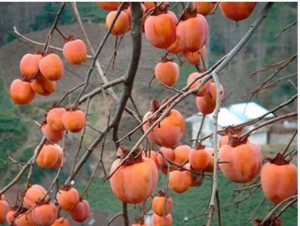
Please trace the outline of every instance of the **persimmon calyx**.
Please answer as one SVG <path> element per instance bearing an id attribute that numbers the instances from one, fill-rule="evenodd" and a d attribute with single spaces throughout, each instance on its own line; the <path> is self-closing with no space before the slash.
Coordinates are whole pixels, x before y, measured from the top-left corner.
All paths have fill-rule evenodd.
<path id="1" fill-rule="evenodd" d="M 286 165 L 290 163 L 292 159 L 292 157 L 288 158 L 288 159 L 285 157 L 284 156 L 282 153 L 277 153 L 275 157 L 274 158 L 266 157 L 265 160 L 266 160 L 273 164 L 280 165 Z"/>
<path id="2" fill-rule="evenodd" d="M 231 135 L 229 135 L 228 140 L 228 144 L 233 147 L 236 147 L 243 144 L 246 144 L 248 140 L 249 135 L 243 136 L 244 137 L 239 137 Z"/>
<path id="3" fill-rule="evenodd" d="M 125 162 L 124 161 L 124 165 L 131 165 L 140 162 L 142 162 L 143 157 L 142 156 L 142 150 L 141 148 L 137 148 L 134 152 L 130 153 L 131 150 L 123 146 L 119 146 L 117 150 L 117 157 L 121 159 L 123 159 L 127 158 Z M 130 156 L 127 155 L 131 154 L 130 155 Z"/>
<path id="4" fill-rule="evenodd" d="M 229 126 L 224 129 L 225 130 L 218 131 L 218 134 L 222 136 L 227 135 L 238 135 L 242 133 L 242 129 L 241 127 Z"/>
<path id="5" fill-rule="evenodd" d="M 192 8 L 189 7 L 186 9 L 185 10 L 181 16 L 180 15 L 179 21 L 184 21 L 188 19 L 193 18 L 197 16 L 197 11 L 196 7 L 192 7 Z"/>

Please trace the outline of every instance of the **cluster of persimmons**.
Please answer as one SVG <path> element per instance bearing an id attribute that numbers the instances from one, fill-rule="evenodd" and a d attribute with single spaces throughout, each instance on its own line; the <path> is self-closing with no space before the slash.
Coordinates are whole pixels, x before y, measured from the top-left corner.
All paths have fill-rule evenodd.
<path id="1" fill-rule="evenodd" d="M 172 198 L 167 191 L 160 190 L 157 195 L 153 194 L 157 185 L 159 170 L 168 177 L 168 188 L 177 193 L 182 193 L 194 186 L 200 186 L 206 173 L 211 173 L 216 169 L 221 171 L 226 178 L 236 183 L 249 183 L 260 175 L 261 185 L 264 195 L 273 202 L 277 203 L 297 193 L 297 167 L 280 154 L 266 163 L 262 164 L 262 155 L 258 146 L 250 142 L 248 136 L 240 138 L 241 130 L 230 129 L 223 134 L 219 141 L 218 162 L 216 167 L 214 159 L 213 148 L 204 146 L 197 142 L 195 147 L 180 143 L 185 130 L 185 120 L 180 111 L 173 109 L 166 113 L 164 111 L 164 103 L 153 100 L 149 111 L 144 115 L 142 127 L 151 143 L 159 147 L 159 151 L 149 150 L 143 152 L 140 148 L 132 152 L 121 145 L 117 150 L 118 159 L 113 162 L 110 172 L 110 182 L 111 188 L 116 197 L 124 203 L 135 204 L 145 202 L 152 194 L 153 198 L 151 205 L 153 211 L 152 222 L 155 226 L 163 225 L 167 226 L 172 225 L 172 217 L 171 212 L 173 203 Z M 141 6 L 143 11 L 142 26 L 146 37 L 153 47 L 166 50 L 168 54 L 181 54 L 189 64 L 204 66 L 204 60 L 206 56 L 206 49 L 205 45 L 208 37 L 209 29 L 206 16 L 215 10 L 216 3 L 210 2 L 193 2 L 194 9 L 187 8 L 179 18 L 168 8 L 168 3 L 143 2 Z M 35 183 L 25 191 L 22 203 L 22 207 L 17 210 L 10 210 L 3 194 L 0 198 L 0 223 L 7 222 L 14 225 L 69 225 L 67 218 L 59 218 L 57 206 L 68 213 L 75 221 L 82 222 L 89 216 L 90 207 L 88 202 L 80 197 L 77 190 L 69 184 L 60 188 L 55 197 L 56 203 L 52 202 L 45 188 Z M 46 96 L 55 91 L 57 81 L 63 76 L 64 68 L 62 60 L 56 53 L 38 53 L 32 54 L 27 54 L 20 60 L 20 70 L 24 80 L 17 79 L 12 82 L 10 92 L 13 101 L 18 104 L 28 104 L 33 100 L 36 93 Z M 58 143 L 63 137 L 66 130 L 72 132 L 80 132 L 85 126 L 85 113 L 76 107 L 69 108 L 54 106 L 47 113 L 45 121 L 41 126 L 41 130 L 47 141 L 38 153 L 35 161 L 41 168 L 59 168 L 63 163 L 63 151 Z M 202 114 L 209 114 L 215 111 L 217 99 L 217 84 L 212 80 L 208 80 L 201 86 L 202 79 L 206 75 L 203 70 L 198 70 L 187 76 L 187 85 L 190 90 L 199 88 L 195 94 L 196 105 Z M 106 19 L 106 26 L 111 29 L 111 35 L 123 35 L 131 29 L 131 10 L 129 5 L 120 11 L 117 20 L 114 19 L 118 12 L 119 2 L 97 2 L 99 7 L 108 11 Z M 169 88 L 175 84 L 179 76 L 179 65 L 165 56 L 154 68 L 155 79 Z M 234 21 L 239 21 L 247 18 L 256 6 L 256 2 L 222 2 L 218 4 L 224 16 Z M 63 48 L 63 55 L 68 63 L 76 65 L 81 63 L 86 59 L 87 53 L 85 45 L 82 40 L 76 39 L 67 41 Z M 224 88 L 220 83 L 220 99 L 224 100 Z M 132 225 L 145 225 L 142 218 Z"/>
<path id="2" fill-rule="evenodd" d="M 65 186 L 57 192 L 56 198 L 59 209 L 57 207 L 51 200 L 45 188 L 38 184 L 33 184 L 25 191 L 21 207 L 10 209 L 4 195 L 1 196 L 0 207 L 1 210 L 0 223 L 6 222 L 10 225 L 22 226 L 25 225 L 39 225 L 68 226 L 70 224 L 67 218 L 58 216 L 58 209 L 68 212 L 74 221 L 81 222 L 85 221 L 88 217 L 90 213 L 90 207 L 88 202 L 80 197 L 78 191 L 70 186 Z M 56 82 L 61 79 L 64 74 L 64 64 L 60 56 L 54 53 L 40 52 L 33 53 L 35 54 L 28 53 L 24 55 L 20 61 L 20 70 L 23 80 L 19 79 L 15 79 L 10 86 L 10 94 L 13 101 L 17 104 L 29 104 L 34 98 L 36 93 L 43 96 L 47 96 L 53 93 L 56 89 Z M 41 131 L 47 140 L 45 144 L 38 150 L 35 161 L 39 167 L 57 169 L 61 167 L 63 163 L 63 150 L 58 142 L 63 139 L 65 130 L 76 133 L 79 132 L 85 127 L 85 113 L 81 110 L 74 106 L 69 108 L 54 106 L 47 112 L 45 120 L 41 125 Z M 64 41 L 66 41 L 63 47 L 63 56 L 68 63 L 74 65 L 80 65 L 87 59 L 87 49 L 85 43 L 80 39 L 76 39 L 72 36 Z"/>

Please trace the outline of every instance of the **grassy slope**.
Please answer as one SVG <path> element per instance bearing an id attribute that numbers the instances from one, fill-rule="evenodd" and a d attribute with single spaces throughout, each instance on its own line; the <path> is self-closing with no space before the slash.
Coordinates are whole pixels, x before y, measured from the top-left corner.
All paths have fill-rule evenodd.
<path id="1" fill-rule="evenodd" d="M 264 198 L 260 188 L 257 189 L 250 198 L 245 201 L 238 204 L 238 200 L 241 200 L 249 194 L 245 193 L 241 193 L 237 196 L 233 197 L 233 190 L 238 189 L 243 187 L 243 185 L 231 183 L 220 173 L 219 178 L 220 204 L 222 208 L 229 205 L 233 205 L 231 207 L 223 209 L 221 213 L 223 225 L 237 226 L 244 225 L 252 225 L 248 220 L 254 213 L 254 218 L 259 217 L 264 217 L 273 204 L 267 200 L 265 200 L 264 205 L 255 212 L 256 209 Z M 204 214 L 208 205 L 210 195 L 211 183 L 211 178 L 207 178 L 200 187 L 190 189 L 186 192 L 182 194 L 176 194 L 171 192 L 174 204 L 172 212 L 174 226 L 191 225 L 205 225 L 208 217 L 199 215 Z M 109 183 L 103 183 L 98 180 L 90 187 L 88 200 L 92 200 L 91 204 L 92 209 L 99 209 L 110 212 L 117 213 L 122 210 L 121 203 L 115 197 L 111 191 Z M 295 203 L 291 208 L 282 215 L 284 225 L 296 225 L 297 219 L 297 207 Z M 139 205 L 134 208 L 131 204 L 130 207 L 130 216 L 132 219 L 138 216 Z M 162 189 L 164 187 L 165 179 L 164 175 L 160 173 L 160 178 L 158 188 Z M 217 215 L 215 215 L 215 221 L 213 225 L 217 225 Z M 191 219 L 187 222 L 184 221 L 185 216 Z"/>

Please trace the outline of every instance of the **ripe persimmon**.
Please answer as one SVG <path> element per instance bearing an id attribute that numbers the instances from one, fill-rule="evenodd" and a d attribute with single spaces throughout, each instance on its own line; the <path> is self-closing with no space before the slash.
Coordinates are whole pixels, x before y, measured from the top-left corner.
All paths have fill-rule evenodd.
<path id="1" fill-rule="evenodd" d="M 46 78 L 52 81 L 54 81 L 58 80 L 63 76 L 64 72 L 64 65 L 61 59 L 58 55 L 54 53 L 50 53 L 42 58 L 39 62 L 39 69 L 42 75 Z"/>
<path id="2" fill-rule="evenodd" d="M 209 155 L 207 151 L 205 151 L 205 147 L 203 146 L 198 146 L 200 147 L 196 147 L 196 149 L 192 149 L 192 150 L 189 154 L 188 158 L 192 168 L 198 170 L 204 170 L 208 165 L 210 161 L 210 159 Z"/>
<path id="3" fill-rule="evenodd" d="M 161 147 L 160 148 L 161 153 L 158 153 L 157 156 L 157 160 L 159 167 L 159 168 L 163 173 L 167 174 L 168 169 L 168 165 L 167 160 L 174 161 L 175 159 L 175 155 L 174 151 L 171 148 Z"/>
<path id="4" fill-rule="evenodd" d="M 63 210 L 68 211 L 72 210 L 76 206 L 80 199 L 78 191 L 74 187 L 66 186 L 64 188 L 60 189 L 56 195 L 56 199 L 57 199 L 59 205 Z"/>
<path id="5" fill-rule="evenodd" d="M 233 20 L 237 22 L 245 19 L 249 17 L 254 9 L 257 3 L 255 2 L 220 2 L 219 6 L 222 13 L 226 18 Z"/>
<path id="6" fill-rule="evenodd" d="M 41 131 L 44 136 L 45 136 L 48 141 L 52 143 L 56 143 L 60 141 L 60 139 L 61 141 L 64 135 L 64 130 L 56 130 L 49 126 L 47 123 L 43 123 L 41 126 Z"/>
<path id="7" fill-rule="evenodd" d="M 214 8 L 216 3 L 214 2 L 193 2 L 193 4 L 196 8 L 197 9 L 197 13 L 202 14 L 204 16 L 205 16 L 211 13 Z"/>
<path id="8" fill-rule="evenodd" d="M 45 201 L 46 200 L 50 198 L 49 197 L 48 194 L 46 197 L 47 190 L 46 192 L 45 188 L 38 184 L 35 184 L 28 188 L 24 196 L 23 201 L 23 206 L 28 209 L 29 209 L 34 206 L 37 202 L 41 201 L 41 200 L 45 195 Z"/>
<path id="9" fill-rule="evenodd" d="M 63 217 L 58 217 L 60 218 L 57 218 L 51 226 L 69 226 L 71 225 L 68 219 Z"/>
<path id="10" fill-rule="evenodd" d="M 247 183 L 253 180 L 259 173 L 261 168 L 262 162 L 262 158 L 260 149 L 256 145 L 252 143 L 247 143 L 246 144 L 247 140 L 240 141 L 237 137 L 234 142 L 227 144 L 223 145 L 219 150 L 219 159 L 221 163 L 219 165 L 222 172 L 225 177 L 234 182 L 239 183 Z"/>
<path id="11" fill-rule="evenodd" d="M 70 110 L 62 114 L 62 122 L 65 128 L 71 132 L 80 132 L 84 127 L 86 122 L 85 117 L 85 113 L 81 110 Z"/>
<path id="12" fill-rule="evenodd" d="M 74 65 L 78 65 L 82 63 L 86 60 L 87 56 L 87 48 L 84 42 L 80 39 L 74 39 L 76 40 L 71 40 L 66 42 L 63 47 L 63 53 L 64 57 L 67 61 L 69 63 Z"/>
<path id="13" fill-rule="evenodd" d="M 36 225 L 44 226 L 48 226 L 53 224 L 57 218 L 58 211 L 54 203 L 46 203 L 37 206 L 33 208 L 32 213 L 32 218 Z"/>
<path id="14" fill-rule="evenodd" d="M 10 210 L 7 214 L 6 218 L 6 222 L 10 225 L 14 224 L 12 225 L 19 226 L 36 226 L 36 224 L 33 219 L 32 214 L 32 212 L 26 213 L 17 213 L 17 211 L 15 210 Z"/>
<path id="15" fill-rule="evenodd" d="M 41 167 L 44 168 L 53 168 L 55 169 L 60 167 L 62 160 L 63 156 L 63 152 L 61 147 L 57 144 L 44 144 L 39 153 L 36 159 L 37 164 Z"/>
<path id="16" fill-rule="evenodd" d="M 191 51 L 193 52 L 198 50 L 204 46 L 208 37 L 208 24 L 206 19 L 203 15 L 199 14 L 192 14 L 187 17 L 187 19 L 182 20 L 181 19 L 176 28 L 176 34 L 179 38 L 180 44 L 179 44 L 183 49 L 181 50 L 186 51 Z"/>
<path id="17" fill-rule="evenodd" d="M 193 72 L 188 76 L 187 81 L 187 85 L 190 85 L 189 90 L 196 88 L 201 82 L 202 80 L 202 78 L 201 78 L 203 74 L 198 72 Z M 208 80 L 198 91 L 196 94 L 196 96 L 203 96 L 209 91 L 210 87 L 211 80 Z"/>
<path id="18" fill-rule="evenodd" d="M 271 201 L 276 204 L 280 202 L 289 197 L 297 194 L 297 166 L 289 161 L 287 161 L 281 153 L 278 153 L 276 157 L 270 160 L 262 166 L 260 173 L 261 179 L 261 187 L 265 197 Z"/>
<path id="19" fill-rule="evenodd" d="M 159 124 L 160 125 L 156 125 L 153 129 L 148 135 L 149 140 L 160 146 L 168 147 L 172 147 L 177 144 L 178 144 L 185 130 L 185 121 L 183 117 L 180 112 L 174 109 L 172 109 L 165 118 L 163 118 Z M 149 128 L 151 125 L 149 118 L 153 112 L 154 113 L 159 107 L 159 103 L 158 102 L 154 100 L 151 104 L 151 110 L 146 113 L 143 118 L 143 122 L 145 122 L 143 125 L 143 130 L 146 132 Z M 159 114 L 155 116 L 158 118 Z"/>
<path id="20" fill-rule="evenodd" d="M 191 172 L 184 170 L 174 170 L 170 172 L 169 171 L 168 180 L 168 184 L 170 189 L 177 193 L 182 193 L 186 191 L 192 186 L 193 182 L 193 177 Z"/>
<path id="21" fill-rule="evenodd" d="M 9 211 L 9 205 L 7 201 L 5 200 L 4 196 L 1 196 L 0 203 L 0 224 L 6 223 L 5 222 L 6 220 L 6 216 Z"/>
<path id="22" fill-rule="evenodd" d="M 112 26 L 111 34 L 114 35 L 122 35 L 129 31 L 131 27 L 131 24 L 130 17 L 127 12 L 123 11 L 121 11 L 113 27 Z M 107 14 L 106 19 L 106 25 L 107 29 L 109 29 L 114 19 L 117 14 L 117 11 L 111 11 Z"/>
<path id="23" fill-rule="evenodd" d="M 198 65 L 202 63 L 202 59 L 204 60 L 206 57 L 206 46 L 204 45 L 201 49 L 194 52 L 193 52 L 187 50 L 183 51 L 183 55 L 186 61 L 190 63 L 190 64 L 197 65 Z"/>
<path id="24" fill-rule="evenodd" d="M 79 201 L 75 207 L 75 208 L 70 211 L 70 214 L 73 220 L 77 222 L 84 222 L 90 215 L 90 206 L 88 201 L 86 200 L 82 200 L 80 201 Z"/>
<path id="25" fill-rule="evenodd" d="M 112 11 L 117 10 L 120 4 L 120 2 L 96 2 L 96 3 L 98 6 L 99 7 L 107 11 Z"/>
<path id="26" fill-rule="evenodd" d="M 179 67 L 176 63 L 171 60 L 164 58 L 161 62 L 156 65 L 154 70 L 155 78 L 160 82 L 168 86 L 172 86 L 175 84 L 179 77 L 179 73 L 180 73 Z"/>
<path id="27" fill-rule="evenodd" d="M 187 162 L 188 160 L 189 155 L 191 151 L 192 150 L 190 146 L 186 145 L 178 145 L 174 150 L 175 159 L 175 163 L 179 164 L 183 164 Z"/>
<path id="28" fill-rule="evenodd" d="M 64 130 L 65 128 L 62 121 L 62 115 L 68 111 L 63 107 L 55 107 L 53 108 L 52 108 L 48 111 L 46 119 L 47 124 L 53 129 L 56 130 Z"/>
<path id="29" fill-rule="evenodd" d="M 158 215 L 154 213 L 153 212 L 152 219 L 152 225 L 155 226 L 172 226 L 172 215 L 169 213 L 168 215 L 164 216 L 163 217 Z"/>
<path id="30" fill-rule="evenodd" d="M 200 113 L 201 112 L 203 114 L 209 114 L 213 112 L 216 106 L 216 100 L 217 96 L 216 85 L 214 82 L 211 82 L 209 86 L 209 89 L 205 95 L 201 96 L 196 96 L 195 101 L 196 101 L 196 105 Z M 224 98 L 224 89 L 222 85 L 220 83 L 220 93 L 221 91 L 220 97 L 221 102 Z"/>
<path id="31" fill-rule="evenodd" d="M 157 167 L 153 160 L 149 158 L 143 156 L 140 154 L 134 158 L 132 158 L 126 163 L 120 166 L 122 160 L 125 156 L 115 160 L 111 166 L 110 173 L 115 173 L 110 177 L 110 182 L 111 188 L 116 197 L 123 202 L 135 204 L 140 203 L 146 200 L 153 192 L 156 186 L 158 179 L 158 172 Z M 120 146 L 119 149 L 124 150 Z"/>
<path id="32" fill-rule="evenodd" d="M 29 82 L 23 81 L 19 79 L 14 79 L 10 86 L 10 95 L 13 101 L 17 104 L 27 104 L 31 102 L 34 98 L 35 97 L 35 93 L 31 86 Z"/>
<path id="33" fill-rule="evenodd" d="M 154 47 L 159 48 L 165 49 L 169 47 L 176 39 L 176 28 L 177 18 L 172 13 L 167 11 L 167 8 L 161 9 L 162 8 L 156 6 L 155 9 L 151 15 L 146 18 L 144 26 L 145 32 L 145 34 L 148 40 Z"/>
<path id="34" fill-rule="evenodd" d="M 32 89 L 38 94 L 44 96 L 48 96 L 53 93 L 56 89 L 56 81 L 52 81 L 46 78 L 40 74 L 38 74 L 31 82 L 30 84 Z"/>
<path id="35" fill-rule="evenodd" d="M 157 195 L 153 198 L 151 205 L 152 211 L 156 214 L 160 216 L 165 216 L 170 213 L 173 205 L 173 201 L 171 197 L 163 191 L 159 191 Z"/>
<path id="36" fill-rule="evenodd" d="M 27 53 L 21 58 L 19 66 L 21 74 L 26 78 L 28 79 L 32 79 L 36 77 L 38 75 L 39 71 L 39 62 L 42 58 L 42 55 L 38 54 L 33 54 Z"/>

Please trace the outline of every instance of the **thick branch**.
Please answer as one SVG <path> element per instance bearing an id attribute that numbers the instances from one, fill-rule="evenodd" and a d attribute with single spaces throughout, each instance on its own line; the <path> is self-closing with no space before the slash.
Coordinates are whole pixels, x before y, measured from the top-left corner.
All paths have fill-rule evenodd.
<path id="1" fill-rule="evenodd" d="M 134 80 L 138 66 L 140 57 L 142 43 L 141 40 L 141 24 L 140 19 L 142 16 L 141 6 L 140 3 L 131 3 L 132 13 L 131 24 L 132 26 L 131 30 L 132 42 L 132 53 L 129 66 L 125 77 L 124 88 L 123 92 L 117 107 L 116 113 L 112 121 L 111 125 L 113 128 L 113 140 L 116 142 L 118 139 L 118 134 L 117 134 L 119 126 L 120 121 L 128 100 L 131 96 Z"/>

